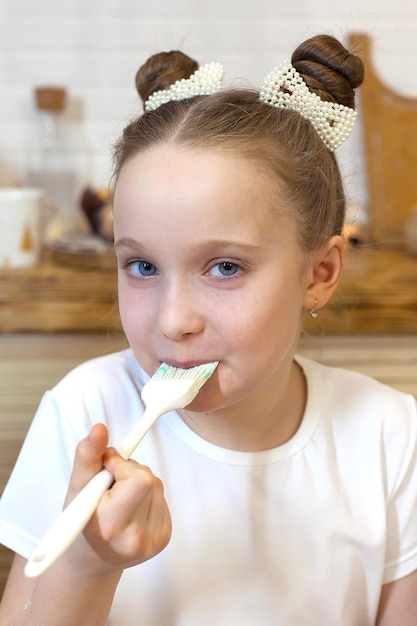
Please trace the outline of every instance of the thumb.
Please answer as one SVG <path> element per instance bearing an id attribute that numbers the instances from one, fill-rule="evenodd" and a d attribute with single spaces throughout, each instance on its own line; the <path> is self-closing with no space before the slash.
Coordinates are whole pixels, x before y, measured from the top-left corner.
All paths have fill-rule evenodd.
<path id="1" fill-rule="evenodd" d="M 66 505 L 79 492 L 92 477 L 103 468 L 103 456 L 107 448 L 108 442 L 108 430 L 104 424 L 95 424 L 92 428 L 89 434 L 85 439 L 81 440 L 76 449 L 73 469 L 67 496 L 66 501 Z"/>

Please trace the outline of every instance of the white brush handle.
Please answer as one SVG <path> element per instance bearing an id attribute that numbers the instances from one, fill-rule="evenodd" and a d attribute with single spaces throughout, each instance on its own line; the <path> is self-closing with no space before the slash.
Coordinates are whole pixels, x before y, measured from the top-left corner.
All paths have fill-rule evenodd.
<path id="1" fill-rule="evenodd" d="M 32 578 L 38 576 L 48 569 L 68 548 L 82 531 L 94 513 L 103 495 L 115 480 L 109 470 L 103 469 L 91 479 L 63 511 L 41 540 L 25 567 L 25 575 Z M 137 425 L 131 431 L 118 449 L 119 453 L 125 458 L 129 458 L 161 413 L 147 408 Z"/>
<path id="2" fill-rule="evenodd" d="M 25 575 L 29 577 L 37 577 L 49 568 L 68 548 L 90 520 L 95 511 L 102 496 L 115 479 L 107 470 L 103 469 L 91 479 L 63 511 L 41 540 L 25 567 Z"/>

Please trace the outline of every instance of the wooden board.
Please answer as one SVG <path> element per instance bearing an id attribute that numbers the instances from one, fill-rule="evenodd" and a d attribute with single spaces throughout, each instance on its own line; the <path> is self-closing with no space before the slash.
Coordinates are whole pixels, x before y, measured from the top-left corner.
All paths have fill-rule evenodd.
<path id="1" fill-rule="evenodd" d="M 369 211 L 371 222 L 372 236 L 379 242 L 402 242 L 404 238 L 404 228 L 411 215 L 413 207 L 417 205 L 417 98 L 402 95 L 380 78 L 373 63 L 371 38 L 367 34 L 356 32 L 349 36 L 349 48 L 361 57 L 365 66 L 365 80 L 359 91 L 360 102 L 363 121 L 362 125 L 366 157 L 369 201 Z"/>

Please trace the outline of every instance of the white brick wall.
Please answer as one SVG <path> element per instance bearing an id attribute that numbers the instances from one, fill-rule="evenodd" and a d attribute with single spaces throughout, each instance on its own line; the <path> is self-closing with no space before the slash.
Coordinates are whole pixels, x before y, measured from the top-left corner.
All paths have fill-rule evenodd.
<path id="1" fill-rule="evenodd" d="M 202 63 L 212 60 L 219 60 L 226 68 L 226 83 L 241 82 L 259 86 L 265 74 L 276 64 L 289 58 L 293 49 L 301 40 L 319 32 L 328 32 L 342 38 L 351 30 L 367 30 L 374 39 L 375 61 L 382 77 L 404 93 L 417 94 L 417 73 L 414 68 L 417 57 L 417 6 L 414 0 L 346 0 L 340 3 L 333 0 L 213 0 L 205 3 L 194 0 L 158 0 L 152 3 L 141 0 L 0 0 L 0 184 L 22 181 L 26 147 L 34 122 L 32 87 L 42 84 L 59 84 L 68 87 L 74 106 L 82 106 L 83 126 L 93 158 L 91 183 L 96 187 L 106 186 L 109 180 L 111 145 L 128 119 L 141 109 L 134 87 L 134 76 L 138 67 L 150 54 L 163 49 L 182 48 Z M 366 202 L 366 180 L 363 168 L 362 142 L 359 123 L 353 137 L 338 151 L 349 194 L 354 201 Z"/>

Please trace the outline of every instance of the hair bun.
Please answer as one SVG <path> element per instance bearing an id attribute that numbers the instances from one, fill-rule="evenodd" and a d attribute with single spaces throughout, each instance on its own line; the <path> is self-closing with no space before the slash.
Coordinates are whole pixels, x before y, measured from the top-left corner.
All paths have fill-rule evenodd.
<path id="1" fill-rule="evenodd" d="M 302 76 L 311 91 L 319 95 L 322 99 L 339 103 L 355 109 L 354 96 L 354 91 L 364 80 L 364 67 L 360 58 L 350 52 L 335 38 L 329 35 L 318 35 L 307 40 L 298 46 L 292 56 L 291 63 Z"/>
<path id="2" fill-rule="evenodd" d="M 147 100 L 149 96 L 157 91 L 168 88 L 178 80 L 190 77 L 199 67 L 198 63 L 193 59 L 180 51 L 175 50 L 167 52 L 160 52 L 150 57 L 139 69 L 136 74 L 135 83 L 137 91 L 143 102 Z"/>

